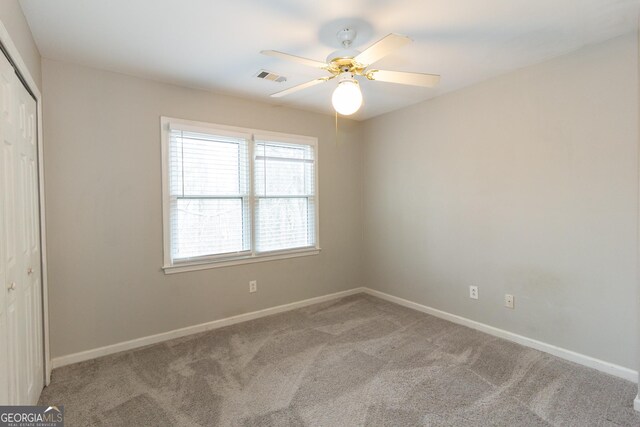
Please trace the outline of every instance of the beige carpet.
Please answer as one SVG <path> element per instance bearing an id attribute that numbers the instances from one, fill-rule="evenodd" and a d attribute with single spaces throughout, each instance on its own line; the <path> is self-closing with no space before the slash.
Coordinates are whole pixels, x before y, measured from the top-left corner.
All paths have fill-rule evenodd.
<path id="1" fill-rule="evenodd" d="M 98 425 L 109 426 L 219 425 L 246 426 L 401 426 L 416 425 L 439 426 L 617 426 L 640 426 L 640 415 L 631 409 L 637 385 L 582 366 L 360 293 L 354 296 L 98 359 L 53 370 L 52 384 L 44 390 L 39 404 L 65 406 L 66 426 Z"/>

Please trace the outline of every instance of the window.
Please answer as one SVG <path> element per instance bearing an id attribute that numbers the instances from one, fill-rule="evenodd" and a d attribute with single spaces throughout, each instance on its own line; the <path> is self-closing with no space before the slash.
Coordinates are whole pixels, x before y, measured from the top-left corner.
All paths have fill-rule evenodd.
<path id="1" fill-rule="evenodd" d="M 162 117 L 162 124 L 164 232 L 164 270 L 168 273 L 318 253 L 317 224 L 318 201 L 316 195 L 316 138 L 290 135 L 173 119 Z"/>

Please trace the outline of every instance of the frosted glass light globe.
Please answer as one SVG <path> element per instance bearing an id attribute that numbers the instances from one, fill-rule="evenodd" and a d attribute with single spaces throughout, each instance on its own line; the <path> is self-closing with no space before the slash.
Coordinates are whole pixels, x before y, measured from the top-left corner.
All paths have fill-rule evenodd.
<path id="1" fill-rule="evenodd" d="M 353 114 L 358 111 L 362 104 L 362 94 L 357 81 L 352 79 L 345 79 L 340 82 L 334 91 L 332 97 L 332 103 L 334 108 L 339 114 L 347 116 Z"/>

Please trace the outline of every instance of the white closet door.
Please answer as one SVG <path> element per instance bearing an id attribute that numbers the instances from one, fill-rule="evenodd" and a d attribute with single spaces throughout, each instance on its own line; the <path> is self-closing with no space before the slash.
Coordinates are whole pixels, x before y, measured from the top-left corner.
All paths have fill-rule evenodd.
<path id="1" fill-rule="evenodd" d="M 5 305 L 4 322 L 6 326 L 6 356 L 7 360 L 6 369 L 8 404 L 17 404 L 22 403 L 23 391 L 20 386 L 22 382 L 23 372 L 23 365 L 21 361 L 21 351 L 18 338 L 21 327 L 19 319 L 19 288 L 18 284 L 21 268 L 16 241 L 19 237 L 22 228 L 21 219 L 17 214 L 19 179 L 16 169 L 18 157 L 16 139 L 17 111 L 15 73 L 13 69 L 6 59 L 0 55 L 0 86 L 2 86 L 2 117 L 0 123 L 0 132 L 2 136 L 2 154 L 4 207 L 3 214 L 4 251 L 3 260 L 5 275 L 2 292 L 5 298 Z"/>
<path id="2" fill-rule="evenodd" d="M 12 103 L 12 85 L 9 77 L 14 71 L 3 56 L 0 60 L 0 281 L 0 332 L 0 360 L 0 404 L 10 403 L 9 394 L 9 385 L 14 380 L 9 378 L 9 361 L 7 311 L 7 284 L 11 283 L 11 278 L 14 273 L 9 274 L 8 269 L 11 262 L 15 260 L 13 245 L 14 233 L 7 230 L 10 221 L 8 207 L 13 201 L 13 194 L 8 191 L 11 185 L 8 181 L 12 179 L 13 174 L 11 169 L 13 164 L 11 157 L 13 134 L 11 107 Z"/>
<path id="3" fill-rule="evenodd" d="M 0 385 L 0 404 L 35 404 L 43 387 L 42 303 L 40 277 L 40 253 L 37 161 L 36 114 L 35 102 L 18 79 L 12 67 L 4 56 L 0 54 L 0 164 L 2 168 L 0 180 L 0 204 L 1 208 L 0 235 L 2 239 L 0 270 L 3 281 L 0 290 Z"/>
<path id="4" fill-rule="evenodd" d="M 43 384 L 42 331 L 41 304 L 39 224 L 37 159 L 36 124 L 36 102 L 24 88 L 17 93 L 18 109 L 18 134 L 17 138 L 20 156 L 20 166 L 19 179 L 22 184 L 20 202 L 19 206 L 22 210 L 19 215 L 23 219 L 20 241 L 21 258 L 23 262 L 21 275 L 23 284 L 21 308 L 24 312 L 24 333 L 23 337 L 25 348 L 25 397 L 27 402 L 37 401 Z"/>

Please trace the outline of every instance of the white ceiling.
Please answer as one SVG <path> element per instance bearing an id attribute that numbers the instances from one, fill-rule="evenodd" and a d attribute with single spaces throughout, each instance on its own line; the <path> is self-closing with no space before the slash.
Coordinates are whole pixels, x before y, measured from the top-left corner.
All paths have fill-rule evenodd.
<path id="1" fill-rule="evenodd" d="M 332 114 L 330 98 L 336 83 L 332 81 L 280 99 L 270 98 L 269 94 L 324 75 L 322 71 L 260 55 L 260 50 L 273 49 L 324 61 L 328 54 L 339 47 L 333 35 L 347 22 L 360 31 L 353 46 L 361 50 L 390 32 L 405 34 L 416 40 L 375 64 L 376 68 L 442 74 L 442 81 L 435 90 L 377 82 L 361 81 L 365 105 L 353 118 L 367 119 L 582 47 L 636 30 L 640 8 L 640 0 L 358 0 L 232 0 L 20 0 L 42 56 L 171 83 Z M 286 75 L 287 83 L 276 83 L 254 78 L 260 68 Z"/>

